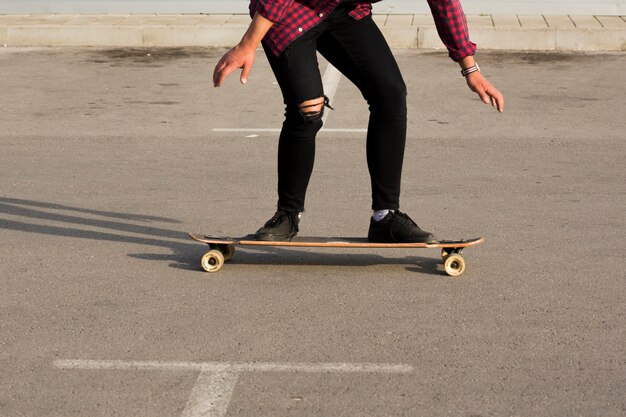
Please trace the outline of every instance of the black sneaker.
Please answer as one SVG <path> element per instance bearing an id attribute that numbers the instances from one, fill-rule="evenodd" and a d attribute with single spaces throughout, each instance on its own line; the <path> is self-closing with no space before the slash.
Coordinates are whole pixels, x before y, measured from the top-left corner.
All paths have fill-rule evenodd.
<path id="1" fill-rule="evenodd" d="M 407 215 L 397 210 L 388 213 L 382 220 L 376 221 L 372 218 L 370 222 L 368 237 L 369 242 L 384 243 L 432 243 L 437 241 L 436 237 L 432 234 L 419 228 L 419 226 Z"/>
<path id="2" fill-rule="evenodd" d="M 255 237 L 257 240 L 268 241 L 290 241 L 298 233 L 299 215 L 300 214 L 279 209 L 271 219 L 260 229 L 255 233 Z"/>

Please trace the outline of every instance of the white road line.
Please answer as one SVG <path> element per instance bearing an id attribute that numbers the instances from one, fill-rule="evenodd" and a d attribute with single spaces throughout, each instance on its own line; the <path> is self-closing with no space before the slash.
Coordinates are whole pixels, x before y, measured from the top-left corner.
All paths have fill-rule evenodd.
<path id="1" fill-rule="evenodd" d="M 226 414 L 239 374 L 235 372 L 224 371 L 202 371 L 197 379 L 181 417 L 222 417 Z"/>
<path id="2" fill-rule="evenodd" d="M 213 128 L 212 130 L 213 132 L 230 133 L 279 133 L 281 129 L 273 128 Z M 322 128 L 320 132 L 337 133 L 366 133 L 368 129 L 361 129 L 339 128 Z"/>
<path id="3" fill-rule="evenodd" d="M 226 415 L 231 398 L 240 373 L 245 372 L 288 372 L 311 373 L 380 373 L 391 374 L 412 372 L 414 368 L 410 365 L 402 364 L 346 363 L 296 363 L 290 362 L 282 363 L 246 362 L 175 362 L 141 361 L 97 360 L 54 360 L 54 367 L 61 369 L 82 370 L 128 370 L 145 371 L 149 370 L 170 371 L 200 371 L 181 417 L 222 417 Z"/>
<path id="4" fill-rule="evenodd" d="M 240 132 L 262 132 L 260 133 L 267 132 L 272 132 L 270 133 L 280 132 L 280 129 L 274 128 L 213 128 L 212 131 L 215 132 L 224 132 L 228 133 L 233 132 L 235 133 Z"/>
<path id="5" fill-rule="evenodd" d="M 410 365 L 404 364 L 345 363 L 296 363 L 292 362 L 282 363 L 247 362 L 177 362 L 143 361 L 92 360 L 55 360 L 53 364 L 56 368 L 63 369 L 106 370 L 147 370 L 176 371 L 231 372 L 299 372 L 316 373 L 325 372 L 348 373 L 409 373 L 415 369 Z"/>
<path id="6" fill-rule="evenodd" d="M 332 65 L 329 63 L 322 78 L 322 82 L 324 87 L 324 93 L 332 105 L 333 100 L 340 82 L 342 74 Z M 236 133 L 240 132 L 247 133 L 278 133 L 282 129 L 274 128 L 213 128 L 212 132 L 232 132 Z M 337 133 L 366 133 L 368 129 L 334 129 L 322 128 L 320 132 Z M 325 126 L 330 113 L 330 109 L 325 109 L 324 115 L 322 120 Z"/>
<path id="7" fill-rule="evenodd" d="M 322 79 L 322 81 L 324 88 L 324 93 L 328 99 L 332 106 L 332 104 L 334 97 L 341 79 L 341 74 L 335 67 L 330 64 L 328 65 Z M 326 109 L 326 110 L 322 119 L 325 125 L 330 112 L 330 109 Z"/>

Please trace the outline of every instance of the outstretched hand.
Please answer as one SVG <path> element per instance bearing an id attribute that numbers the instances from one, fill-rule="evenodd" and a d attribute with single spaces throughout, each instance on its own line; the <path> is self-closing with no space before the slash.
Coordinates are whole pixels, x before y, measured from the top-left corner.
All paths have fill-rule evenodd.
<path id="1" fill-rule="evenodd" d="M 246 84 L 254 62 L 255 56 L 255 49 L 243 47 L 239 44 L 227 52 L 220 60 L 214 69 L 213 78 L 214 87 L 220 87 L 227 76 L 240 67 L 242 70 L 240 77 L 240 81 L 242 84 Z"/>
<path id="2" fill-rule="evenodd" d="M 493 86 L 478 70 L 466 76 L 467 83 L 470 89 L 478 94 L 482 101 L 486 104 L 490 104 L 500 112 L 503 112 L 504 106 L 504 98 L 500 91 Z"/>

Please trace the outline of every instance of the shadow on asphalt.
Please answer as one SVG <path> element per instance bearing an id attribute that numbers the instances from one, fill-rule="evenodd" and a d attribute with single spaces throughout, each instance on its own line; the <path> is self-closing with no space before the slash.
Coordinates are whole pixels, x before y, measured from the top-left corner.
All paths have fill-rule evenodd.
<path id="1" fill-rule="evenodd" d="M 208 246 L 195 243 L 184 243 L 189 240 L 186 232 L 150 226 L 151 222 L 176 224 L 182 222 L 169 218 L 89 209 L 39 201 L 0 197 L 0 213 L 26 218 L 56 222 L 61 225 L 50 225 L 34 224 L 16 220 L 0 219 L 0 229 L 4 229 L 44 235 L 113 242 L 126 243 L 170 249 L 172 254 L 131 253 L 127 255 L 133 258 L 149 261 L 170 261 L 169 267 L 179 269 L 201 271 L 200 258 L 208 250 Z M 355 266 L 359 267 L 383 265 L 412 265 L 404 269 L 411 272 L 430 274 L 442 274 L 437 267 L 440 259 L 410 256 L 396 257 L 388 257 L 376 254 L 347 252 L 339 253 L 313 249 L 301 250 L 272 247 L 263 247 L 251 249 L 238 247 L 235 257 L 229 264 L 238 265 L 315 266 Z M 81 229 L 71 226 L 87 226 L 110 230 L 110 232 Z M 139 225 L 131 222 L 141 222 L 149 224 Z M 115 232 L 137 234 L 132 236 Z"/>
<path id="2" fill-rule="evenodd" d="M 434 275 L 446 275 L 437 267 L 441 262 L 436 258 L 428 258 L 411 256 L 393 257 L 369 253 L 343 253 L 329 252 L 328 249 L 313 248 L 305 250 L 299 250 L 291 248 L 264 247 L 256 250 L 244 249 L 237 246 L 235 256 L 223 268 L 228 268 L 241 265 L 277 266 L 353 267 L 362 267 L 388 265 L 411 265 L 404 268 L 410 272 Z M 208 251 L 208 245 L 204 249 L 201 244 L 185 255 L 185 261 L 181 262 L 183 255 L 143 254 L 132 254 L 131 257 L 153 261 L 173 261 L 171 267 L 181 269 L 201 271 L 200 262 L 202 255 Z"/>

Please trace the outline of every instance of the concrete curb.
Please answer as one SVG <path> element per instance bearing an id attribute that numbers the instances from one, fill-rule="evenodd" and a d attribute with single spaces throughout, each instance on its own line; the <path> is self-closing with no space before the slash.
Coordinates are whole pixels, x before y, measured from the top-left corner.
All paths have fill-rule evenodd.
<path id="1" fill-rule="evenodd" d="M 0 15 L 0 45 L 20 47 L 53 46 L 161 47 L 188 46 L 204 46 L 229 47 L 239 41 L 249 21 L 249 17 L 245 15 L 15 15 Z M 471 38 L 481 49 L 502 50 L 570 51 L 626 51 L 626 19 L 618 16 L 482 16 L 468 16 Z M 393 48 L 444 49 L 430 15 L 375 15 L 375 19 Z"/>

